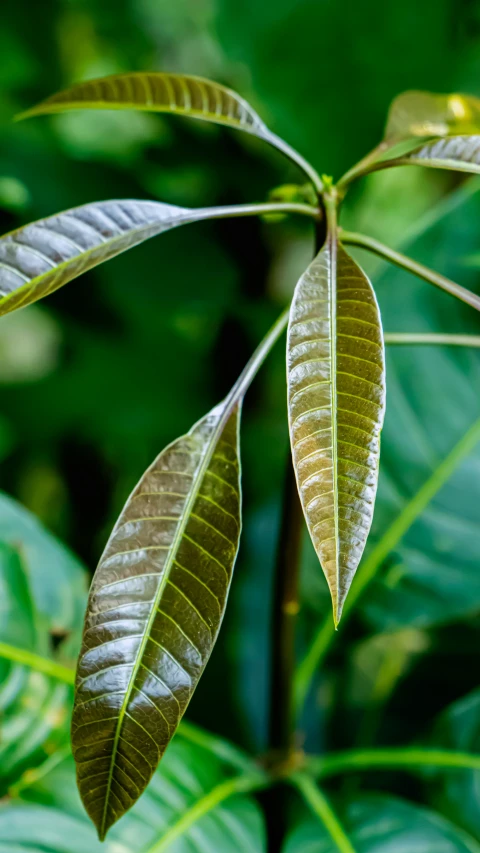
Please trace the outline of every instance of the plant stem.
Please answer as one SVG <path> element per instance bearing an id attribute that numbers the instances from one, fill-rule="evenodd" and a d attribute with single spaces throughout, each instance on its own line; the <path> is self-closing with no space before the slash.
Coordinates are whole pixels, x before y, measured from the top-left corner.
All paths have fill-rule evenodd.
<path id="1" fill-rule="evenodd" d="M 384 339 L 385 343 L 391 345 L 443 345 L 480 348 L 480 336 L 465 334 L 414 333 L 384 333 Z"/>
<path id="2" fill-rule="evenodd" d="M 270 132 L 265 138 L 271 145 L 280 150 L 304 172 L 308 176 L 316 191 L 319 195 L 323 192 L 324 186 L 320 177 L 311 164 L 298 152 L 280 137 Z"/>
<path id="3" fill-rule="evenodd" d="M 434 767 L 448 769 L 480 769 L 480 755 L 439 749 L 403 748 L 363 749 L 340 752 L 325 756 L 308 758 L 306 765 L 311 773 L 322 778 L 340 774 L 362 770 L 388 769 L 395 770 L 400 769 L 411 770 Z"/>
<path id="4" fill-rule="evenodd" d="M 296 620 L 299 609 L 298 589 L 301 555 L 301 544 L 303 525 L 303 515 L 289 449 L 287 460 L 280 534 L 278 544 L 275 578 L 275 588 L 273 608 L 271 678 L 270 697 L 270 729 L 269 746 L 272 751 L 280 751 L 288 755 L 294 747 L 294 727 L 293 682 L 295 667 L 295 632 Z"/>
<path id="5" fill-rule="evenodd" d="M 345 190 L 348 185 L 354 180 L 366 174 L 374 169 L 373 165 L 382 154 L 390 147 L 390 143 L 383 141 L 378 145 L 340 178 L 336 185 L 339 190 Z"/>
<path id="6" fill-rule="evenodd" d="M 160 840 L 153 843 L 145 853 L 163 853 L 173 842 L 184 834 L 192 825 L 222 802 L 235 794 L 246 793 L 258 790 L 268 784 L 268 777 L 259 770 L 255 773 L 236 776 L 219 784 L 183 812 L 175 823 L 166 829 Z"/>
<path id="7" fill-rule="evenodd" d="M 43 657 L 25 649 L 15 647 L 0 641 L 0 657 L 28 667 L 34 670 L 68 684 L 73 685 L 75 680 L 75 671 L 48 658 Z"/>
<path id="8" fill-rule="evenodd" d="M 414 522 L 454 472 L 458 466 L 473 449 L 480 439 L 480 419 L 478 419 L 462 437 L 419 490 L 403 509 L 360 565 L 344 606 L 343 617 L 340 627 L 344 625 L 347 617 L 366 587 L 377 573 L 386 557 L 397 545 Z M 297 709 L 301 708 L 308 692 L 310 684 L 315 672 L 328 651 L 335 635 L 335 628 L 329 615 L 322 624 L 307 653 L 297 669 L 295 681 L 295 700 Z"/>
<path id="9" fill-rule="evenodd" d="M 233 218 L 257 215 L 263 215 L 284 213 L 286 214 L 290 213 L 308 216 L 315 219 L 321 218 L 321 209 L 311 205 L 291 202 L 266 202 L 248 204 L 201 208 L 195 209 L 195 222 L 204 219 Z M 188 214 L 192 211 L 187 211 L 186 217 L 188 220 Z"/>
<path id="10" fill-rule="evenodd" d="M 411 273 L 447 292 L 480 311 L 480 297 L 449 279 L 408 257 L 386 246 L 373 238 L 360 234 L 342 231 L 340 235 L 342 242 L 360 247 L 372 252 Z"/>
<path id="11" fill-rule="evenodd" d="M 291 776 L 291 781 L 299 791 L 308 805 L 323 825 L 339 853 L 356 853 L 344 829 L 323 793 L 318 787 L 310 776 L 305 773 L 298 773 Z"/>

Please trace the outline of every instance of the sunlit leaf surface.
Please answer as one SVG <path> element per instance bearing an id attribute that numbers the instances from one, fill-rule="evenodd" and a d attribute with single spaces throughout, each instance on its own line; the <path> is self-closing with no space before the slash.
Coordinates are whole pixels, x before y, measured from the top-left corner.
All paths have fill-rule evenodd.
<path id="1" fill-rule="evenodd" d="M 414 137 L 440 137 L 452 135 L 475 134 L 480 131 L 480 99 L 462 94 L 437 94 L 421 91 L 406 91 L 395 98 L 390 108 L 384 138 L 390 142 L 397 142 Z"/>
<path id="2" fill-rule="evenodd" d="M 187 433 L 162 452 L 134 490 L 121 515 L 104 552 L 92 584 L 77 675 L 72 741 L 77 767 L 79 788 L 86 808 L 103 838 L 109 827 L 138 799 L 151 777 L 184 712 L 210 654 L 222 620 L 240 535 L 240 478 L 238 448 L 239 404 L 226 403 L 213 410 Z"/>
<path id="3" fill-rule="evenodd" d="M 332 598 L 335 622 L 339 621 L 344 601 L 361 557 L 371 524 L 378 477 L 380 435 L 385 408 L 385 380 L 383 334 L 377 302 L 369 280 L 340 244 L 334 233 L 297 284 L 291 310 L 287 344 L 289 415 L 292 450 L 301 500 L 311 537 L 329 585 Z"/>

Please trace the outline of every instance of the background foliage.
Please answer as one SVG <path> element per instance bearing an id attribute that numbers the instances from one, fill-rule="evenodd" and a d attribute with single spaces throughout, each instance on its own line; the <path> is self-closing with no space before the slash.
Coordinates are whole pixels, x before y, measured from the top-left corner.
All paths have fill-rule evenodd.
<path id="1" fill-rule="evenodd" d="M 144 114 L 78 113 L 14 125 L 11 115 L 75 80 L 126 70 L 159 69 L 199 74 L 227 83 L 247 97 L 269 124 L 324 171 L 338 176 L 378 141 L 390 98 L 409 87 L 480 94 L 480 4 L 475 0 L 425 0 L 419 16 L 417 2 L 279 0 L 268 2 L 216 0 L 117 0 L 116 4 L 91 0 L 3 0 L 0 32 L 0 223 L 2 232 L 65 208 L 104 198 L 151 198 L 188 206 L 264 200 L 269 187 L 297 179 L 295 169 L 261 143 L 216 127 Z M 226 393 L 256 344 L 291 293 L 312 252 L 311 224 L 296 221 L 264 222 L 251 219 L 200 224 L 167 234 L 82 277 L 44 301 L 0 322 L 0 452 L 2 489 L 26 506 L 92 570 L 126 496 L 159 449 L 184 431 Z M 384 561 L 379 574 L 336 640 L 316 679 L 304 721 L 305 741 L 310 750 L 420 741 L 472 750 L 479 747 L 480 715 L 477 693 L 480 628 L 479 533 L 480 449 L 471 452 Z M 283 347 L 279 345 L 247 400 L 243 432 L 245 528 L 227 615 L 218 644 L 191 705 L 188 717 L 246 747 L 261 750 L 267 742 L 270 594 L 285 463 L 288 451 Z M 480 364 L 477 351 L 404 348 L 389 351 L 388 401 L 379 492 L 371 548 L 479 416 Z M 410 250 L 415 257 L 479 292 L 478 273 L 471 259 L 480 244 L 480 182 L 409 167 L 374 175 L 351 191 L 343 223 Z M 71 661 L 81 622 L 85 585 L 84 569 L 6 500 L 0 502 L 1 639 Z M 2 794 L 18 782 L 19 774 L 66 743 L 70 689 L 5 662 L 1 664 Z M 347 809 L 349 827 L 371 819 L 369 792 L 380 787 L 414 803 L 434 805 L 480 841 L 472 772 L 414 782 L 404 776 L 365 774 L 330 784 L 340 803 L 358 797 Z M 479 331 L 478 315 L 441 292 L 358 254 L 374 278 L 386 331 Z M 325 582 L 306 538 L 302 576 L 303 600 L 298 649 L 301 654 L 330 609 Z M 251 836 L 245 849 L 264 849 L 255 804 L 239 800 L 239 819 Z M 42 796 L 54 808 L 61 786 L 49 782 Z M 468 720 L 469 740 L 458 723 L 459 714 Z M 303 849 L 293 835 L 288 853 Z"/>

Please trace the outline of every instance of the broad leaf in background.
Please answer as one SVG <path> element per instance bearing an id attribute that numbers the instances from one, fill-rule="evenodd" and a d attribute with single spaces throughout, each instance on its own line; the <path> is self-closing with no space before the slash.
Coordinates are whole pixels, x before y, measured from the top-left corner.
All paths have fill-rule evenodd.
<path id="1" fill-rule="evenodd" d="M 25 226 L 0 238 L 0 315 L 29 304 L 51 293 L 66 283 L 99 264 L 140 243 L 171 228 L 209 216 L 208 209 L 191 210 L 156 202 L 121 200 L 87 204 Z"/>
<path id="2" fill-rule="evenodd" d="M 342 816 L 342 821 L 355 853 L 403 853 L 409 851 L 422 853 L 480 853 L 480 846 L 470 837 L 438 814 L 397 798 L 379 795 L 367 795 L 350 802 Z M 340 849 L 317 819 L 306 816 L 289 835 L 282 853 L 336 853 Z"/>
<path id="3" fill-rule="evenodd" d="M 177 727 L 213 648 L 222 620 L 238 546 L 241 525 L 239 439 L 240 403 L 230 396 L 194 426 L 189 433 L 166 447 L 143 477 L 126 504 L 104 552 L 92 584 L 77 675 L 72 741 L 78 772 L 78 785 L 86 808 L 103 839 L 109 827 L 129 809 L 144 790 Z"/>
<path id="4" fill-rule="evenodd" d="M 480 771 L 472 770 L 453 770 L 447 774 L 439 774 L 435 785 L 429 775 L 429 788 L 434 805 L 450 818 L 463 827 L 480 842 L 480 820 L 479 805 Z M 452 749 L 477 754 L 480 750 L 480 690 L 477 689 L 465 697 L 455 702 L 441 714 L 434 728 L 431 740 L 433 747 Z"/>
<path id="5" fill-rule="evenodd" d="M 240 849 L 246 853 L 264 853 L 266 846 L 264 825 L 260 809 L 251 797 L 238 793 L 221 802 L 217 799 L 211 802 L 191 824 L 186 821 L 190 809 L 216 788 L 232 778 L 233 768 L 208 751 L 184 740 L 177 735 L 144 795 L 120 824 L 113 829 L 108 840 L 101 845 L 82 807 L 75 783 L 74 763 L 71 757 L 59 758 L 45 774 L 41 768 L 13 792 L 13 797 L 0 805 L 0 853 L 38 849 L 47 850 L 52 853 L 129 853 L 158 853 L 165 848 L 170 853 L 192 853 L 196 850 L 236 853 Z M 160 842 L 167 829 L 180 827 L 179 835 L 164 848 Z"/>
<path id="6" fill-rule="evenodd" d="M 73 659 L 78 650 L 86 593 L 86 574 L 78 562 L 23 508 L 11 499 L 0 495 L 0 642 L 55 659 Z M 38 763 L 60 744 L 67 742 L 72 692 L 69 686 L 0 657 L 0 793 L 5 793 L 7 784 L 22 770 Z M 54 648 L 53 637 L 60 641 Z"/>
<path id="7" fill-rule="evenodd" d="M 297 284 L 292 305 L 288 332 L 287 359 L 290 433 L 295 470 L 302 504 L 311 537 L 330 588 L 335 624 L 339 621 L 346 596 L 361 557 L 370 528 L 377 485 L 381 433 L 385 404 L 385 380 L 383 334 L 378 306 L 369 280 L 333 235 Z"/>
<path id="8" fill-rule="evenodd" d="M 406 91 L 395 98 L 390 107 L 385 133 L 385 141 L 394 144 L 415 137 L 438 137 L 477 134 L 480 130 L 480 99 L 471 96 L 460 94 L 438 94 L 422 91 Z"/>

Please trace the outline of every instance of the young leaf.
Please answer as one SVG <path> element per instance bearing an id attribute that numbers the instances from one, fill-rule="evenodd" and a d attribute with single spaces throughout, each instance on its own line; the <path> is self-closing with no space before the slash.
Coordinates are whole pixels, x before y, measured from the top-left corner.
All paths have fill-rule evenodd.
<path id="1" fill-rule="evenodd" d="M 480 130 L 480 99 L 462 94 L 437 94 L 421 91 L 406 91 L 395 98 L 390 107 L 384 138 L 391 144 L 415 137 L 441 137 L 453 135 L 479 134 Z"/>
<path id="2" fill-rule="evenodd" d="M 87 810 L 102 839 L 110 826 L 130 808 L 144 790 L 179 723 L 213 648 L 222 620 L 239 541 L 240 529 L 240 481 L 238 436 L 241 403 L 231 396 L 196 424 L 189 433 L 167 447 L 148 470 L 129 499 L 108 542 L 92 583 L 77 674 L 72 740 L 80 792 Z"/>
<path id="3" fill-rule="evenodd" d="M 335 623 L 339 622 L 344 601 L 363 552 L 372 519 L 378 476 L 380 434 L 383 422 L 385 403 L 385 376 L 383 336 L 379 310 L 373 289 L 367 277 L 339 243 L 335 232 L 331 231 L 323 248 L 297 284 L 292 305 L 288 332 L 287 357 L 290 433 L 294 463 L 300 496 L 308 528 L 331 592 Z"/>
<path id="4" fill-rule="evenodd" d="M 153 72 L 123 74 L 82 82 L 52 96 L 17 117 L 22 119 L 40 115 L 78 109 L 131 109 L 176 114 L 220 124 L 247 132 L 264 140 L 281 151 L 296 163 L 309 177 L 318 190 L 322 190 L 322 182 L 312 166 L 283 140 L 270 131 L 250 105 L 235 92 L 213 81 L 190 75 Z"/>

